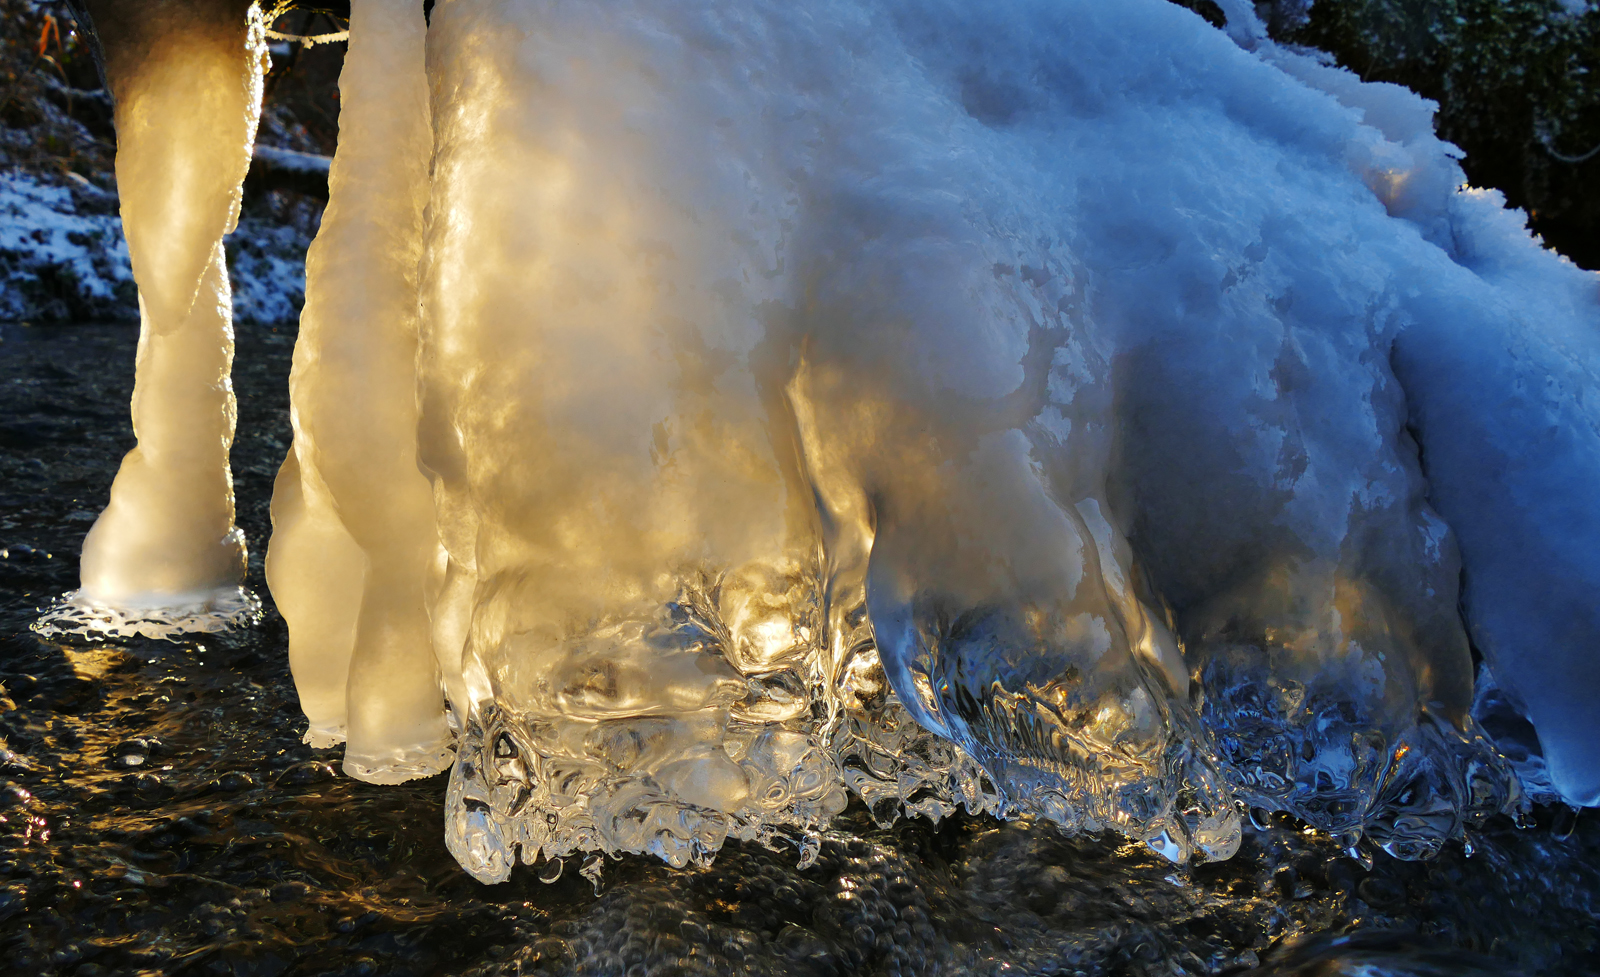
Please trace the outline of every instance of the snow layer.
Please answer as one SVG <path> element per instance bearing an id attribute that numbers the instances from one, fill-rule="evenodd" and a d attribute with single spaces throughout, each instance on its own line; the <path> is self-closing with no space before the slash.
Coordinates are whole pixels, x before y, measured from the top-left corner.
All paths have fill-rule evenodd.
<path id="1" fill-rule="evenodd" d="M 296 322 L 304 302 L 306 253 L 313 237 L 297 222 L 279 222 L 266 217 L 242 216 L 235 231 L 225 238 L 232 295 L 234 322 L 243 325 L 283 324 Z"/>
<path id="2" fill-rule="evenodd" d="M 49 184 L 21 171 L 0 172 L 0 320 L 55 319 L 94 320 L 126 316 L 130 308 L 136 309 L 136 297 L 120 220 L 114 215 L 115 197 L 86 184 L 79 191 L 80 201 L 68 186 Z"/>
<path id="3" fill-rule="evenodd" d="M 56 183 L 35 174 L 14 170 L 0 173 L 0 320 L 65 323 L 138 319 L 137 295 L 115 196 L 77 178 Z M 303 303 L 305 254 L 311 238 L 305 230 L 294 224 L 244 216 L 226 242 L 234 321 L 243 324 L 278 324 L 294 322 Z"/>

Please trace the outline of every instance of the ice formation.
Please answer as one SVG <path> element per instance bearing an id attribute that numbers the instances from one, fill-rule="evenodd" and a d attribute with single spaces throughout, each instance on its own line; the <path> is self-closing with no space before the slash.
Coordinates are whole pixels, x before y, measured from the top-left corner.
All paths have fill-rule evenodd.
<path id="1" fill-rule="evenodd" d="M 347 741 L 345 769 L 361 778 L 388 783 L 437 772 L 450 756 L 451 735 L 444 718 L 431 636 L 429 583 L 438 545 L 430 486 L 417 465 L 417 278 L 431 143 L 421 7 L 384 0 L 352 7 L 352 36 L 340 87 L 340 149 L 330 174 L 331 199 L 307 259 L 308 288 L 291 377 L 294 445 L 274 487 L 274 532 L 267 558 L 268 584 L 292 634 L 291 663 L 310 728 L 307 740 L 322 746 Z"/>
<path id="2" fill-rule="evenodd" d="M 1240 3 L 1227 35 L 1163 0 L 737 2 L 438 0 L 426 26 L 419 4 L 354 0 L 330 206 L 308 265 L 308 295 L 292 380 L 295 444 L 277 485 L 269 581 L 291 629 L 291 659 L 315 742 L 348 738 L 347 771 L 382 782 L 451 768 L 446 835 L 453 852 L 480 880 L 580 852 L 650 851 L 678 865 L 711 857 L 728 836 L 808 845 L 853 791 L 881 818 L 969 809 L 1044 817 L 1072 830 L 1118 830 L 1175 859 L 1228 857 L 1245 807 L 1281 810 L 1352 841 L 1364 834 L 1400 857 L 1425 856 L 1478 818 L 1521 804 L 1517 780 L 1472 717 L 1475 644 L 1505 701 L 1533 721 L 1551 789 L 1572 804 L 1600 803 L 1595 664 L 1600 414 L 1595 399 L 1600 281 L 1541 248 L 1496 194 L 1468 189 L 1423 100 L 1272 44 Z"/>
<path id="3" fill-rule="evenodd" d="M 125 458 L 113 484 L 111 498 L 83 544 L 80 586 L 43 621 L 45 633 L 102 632 L 159 636 L 178 631 L 211 630 L 251 619 L 257 601 L 242 588 L 246 542 L 236 527 L 228 455 L 234 431 L 235 403 L 229 378 L 233 347 L 230 288 L 221 238 L 235 226 L 260 107 L 264 46 L 262 12 L 253 4 L 180 0 L 149 8 L 90 4 L 101 33 L 108 84 L 115 98 L 118 141 L 116 169 L 127 248 L 138 288 L 141 323 L 132 411 L 138 444 Z"/>

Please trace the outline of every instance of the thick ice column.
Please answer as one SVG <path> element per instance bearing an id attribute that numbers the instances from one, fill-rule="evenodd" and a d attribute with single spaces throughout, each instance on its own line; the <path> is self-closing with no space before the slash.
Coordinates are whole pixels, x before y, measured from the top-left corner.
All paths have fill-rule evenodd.
<path id="1" fill-rule="evenodd" d="M 124 227 L 140 299 L 141 325 L 132 413 L 138 444 L 125 458 L 111 490 L 111 499 L 85 540 L 81 563 L 82 588 L 56 614 L 49 627 L 158 635 L 173 631 L 217 629 L 251 616 L 255 602 L 242 589 L 246 541 L 235 527 L 229 455 L 236 407 L 229 378 L 233 348 L 230 293 L 221 238 L 234 227 L 258 117 L 265 52 L 260 11 L 253 3 L 192 1 L 149 5 L 90 3 L 104 48 L 109 83 L 116 100 L 117 174 Z"/>
<path id="2" fill-rule="evenodd" d="M 290 626 L 291 664 L 314 742 L 347 741 L 345 771 L 369 782 L 395 782 L 437 772 L 448 762 L 450 741 L 427 607 L 437 540 L 430 486 L 417 465 L 417 274 L 432 141 L 424 63 L 425 25 L 420 5 L 381 0 L 356 0 L 351 9 L 350 45 L 340 80 L 340 139 L 330 176 L 330 201 L 307 261 L 307 294 L 290 378 L 294 444 L 275 489 L 268 575 L 275 600 Z"/>
<path id="3" fill-rule="evenodd" d="M 1074 289 L 1070 263 L 1048 253 L 1028 253 L 1023 234 L 987 240 L 943 194 L 928 193 L 929 211 L 898 198 L 904 221 L 886 226 L 885 207 L 860 209 L 874 216 L 870 233 L 845 214 L 828 214 L 826 262 L 808 267 L 807 368 L 791 389 L 802 424 L 808 469 L 832 524 L 849 525 L 854 508 L 866 505 L 872 530 L 865 588 L 872 629 L 887 680 L 904 706 L 927 728 L 954 741 L 983 766 L 1011 804 L 1078 829 L 1114 826 L 1172 856 L 1228 857 L 1237 842 L 1237 822 L 1219 777 L 1209 768 L 1184 698 L 1188 679 L 1170 635 L 1133 592 L 1128 549 L 1102 513 L 1107 452 L 1105 436 L 1081 422 L 1105 409 L 1107 370 L 1077 324 L 1059 312 Z M 1024 253 L 1033 282 L 995 270 L 1012 247 Z"/>
<path id="4" fill-rule="evenodd" d="M 815 620 L 817 549 L 809 494 L 782 426 L 782 371 L 769 383 L 766 357 L 787 368 L 788 350 L 770 343 L 783 287 L 784 221 L 793 216 L 784 171 L 753 153 L 762 118 L 721 86 L 719 63 L 647 43 L 631 6 L 462 2 L 436 7 L 428 40 L 438 142 L 424 281 L 422 458 L 433 475 L 452 580 L 475 580 L 464 666 L 472 695 L 463 755 L 452 778 L 451 847 L 481 877 L 496 878 L 504 863 L 472 854 L 520 843 L 525 860 L 584 847 L 657 851 L 676 863 L 714 851 L 739 818 L 814 819 L 844 804 L 836 779 L 808 772 L 818 762 L 804 735 L 768 723 L 807 720 L 803 667 L 821 631 Z M 705 167 L 706 140 L 723 141 L 739 161 Z M 448 583 L 437 616 L 459 621 L 461 590 Z M 490 832 L 474 829 L 486 806 L 496 817 Z"/>
<path id="5" fill-rule="evenodd" d="M 1569 804 L 1600 806 L 1600 613 L 1595 596 L 1600 587 L 1600 504 L 1600 413 L 1594 398 L 1600 363 L 1595 327 L 1600 318 L 1596 276 L 1549 262 L 1529 269 L 1545 280 L 1514 304 L 1458 268 L 1426 275 L 1449 286 L 1428 290 L 1410 303 L 1417 320 L 1397 344 L 1397 370 L 1407 388 L 1436 504 L 1457 530 L 1461 544 L 1465 617 L 1496 681 L 1525 712 L 1538 734 L 1550 781 Z M 1577 299 L 1564 307 L 1548 298 L 1565 292 Z"/>

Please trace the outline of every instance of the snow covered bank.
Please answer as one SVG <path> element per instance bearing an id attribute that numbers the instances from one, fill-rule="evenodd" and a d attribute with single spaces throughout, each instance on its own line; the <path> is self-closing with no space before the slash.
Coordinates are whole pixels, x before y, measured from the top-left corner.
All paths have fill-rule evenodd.
<path id="1" fill-rule="evenodd" d="M 138 320 L 137 298 L 116 198 L 79 177 L 54 178 L 18 170 L 0 172 L 0 321 L 63 322 Z M 246 216 L 226 242 L 237 322 L 262 324 L 294 323 L 304 299 L 304 258 L 312 234 L 298 226 Z"/>
<path id="2" fill-rule="evenodd" d="M 0 318 L 9 320 L 88 321 L 137 318 L 137 297 L 114 197 L 86 182 L 49 184 L 34 175 L 16 171 L 0 172 Z"/>

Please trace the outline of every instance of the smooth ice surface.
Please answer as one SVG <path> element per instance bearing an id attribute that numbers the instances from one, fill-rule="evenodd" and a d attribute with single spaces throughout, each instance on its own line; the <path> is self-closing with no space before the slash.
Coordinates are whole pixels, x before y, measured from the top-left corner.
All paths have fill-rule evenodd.
<path id="1" fill-rule="evenodd" d="M 345 770 L 363 779 L 389 783 L 438 772 L 450 759 L 450 741 L 434 659 L 428 606 L 437 546 L 430 487 L 416 464 L 416 284 L 431 137 L 423 56 L 424 23 L 420 5 L 358 0 L 351 8 L 352 38 L 340 82 L 340 149 L 330 174 L 332 197 L 307 260 L 308 287 L 290 383 L 295 444 L 277 480 L 267 571 L 274 598 L 291 631 L 291 661 L 314 745 L 347 741 Z"/>
<path id="2" fill-rule="evenodd" d="M 233 345 L 230 289 L 221 238 L 234 227 L 259 112 L 265 46 L 258 7 L 174 2 L 138 13 L 95 7 L 105 20 L 107 77 L 116 101 L 117 175 L 126 243 L 139 293 L 141 332 L 132 409 L 137 446 L 126 456 L 111 490 L 111 499 L 85 540 L 80 569 L 82 586 L 43 623 L 49 631 L 162 634 L 180 630 L 210 630 L 250 619 L 254 600 L 241 590 L 246 543 L 235 526 L 229 458 L 236 409 L 229 379 Z"/>

